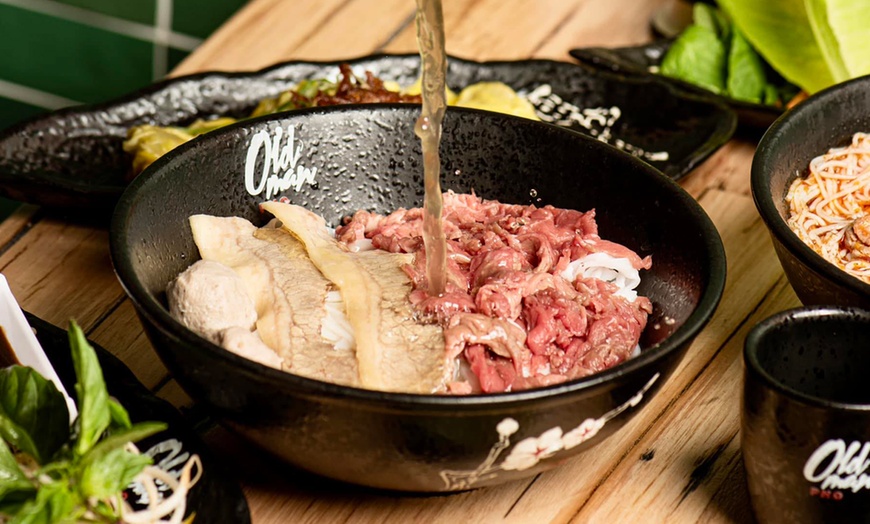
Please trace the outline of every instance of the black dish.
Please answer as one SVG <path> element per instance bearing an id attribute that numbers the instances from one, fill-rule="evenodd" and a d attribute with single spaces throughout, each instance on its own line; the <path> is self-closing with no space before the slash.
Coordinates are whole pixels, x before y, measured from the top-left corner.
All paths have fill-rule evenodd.
<path id="1" fill-rule="evenodd" d="M 284 373 L 241 358 L 202 339 L 174 320 L 165 308 L 164 289 L 169 281 L 199 258 L 186 219 L 194 213 L 244 217 L 262 225 L 258 204 L 266 195 L 252 196 L 244 187 L 248 143 L 257 132 L 275 133 L 277 128 L 294 128 L 300 167 L 317 168 L 316 184 L 278 194 L 321 214 L 332 224 L 360 207 L 385 212 L 422 203 L 421 151 L 412 128 L 419 112 L 415 107 L 389 105 L 322 108 L 258 119 L 226 128 L 182 147 L 155 163 L 125 191 L 114 213 L 110 238 L 112 258 L 119 278 L 134 303 L 150 339 L 172 373 L 193 398 L 211 408 L 217 418 L 253 442 L 297 466 L 336 479 L 375 487 L 409 491 L 454 491 L 498 483 L 537 473 L 604 439 L 631 418 L 636 406 L 657 391 L 716 308 L 724 286 L 725 258 L 719 234 L 700 206 L 678 185 L 647 164 L 598 141 L 558 127 L 504 115 L 459 109 L 447 112 L 441 149 L 443 188 L 513 203 L 536 203 L 583 210 L 596 208 L 601 235 L 653 257 L 653 269 L 644 274 L 640 292 L 651 298 L 655 308 L 641 342 L 644 351 L 639 357 L 599 374 L 552 387 L 514 393 L 460 397 L 382 393 L 329 384 Z M 531 458 L 536 465 L 519 471 L 501 467 L 522 439 L 551 437 L 564 435 L 570 449 Z M 263 155 L 259 154 L 253 172 L 262 173 Z"/>
<path id="2" fill-rule="evenodd" d="M 185 454 L 194 453 L 200 456 L 203 466 L 203 474 L 188 496 L 186 517 L 196 513 L 195 522 L 226 524 L 250 523 L 250 516 L 246 500 L 239 486 L 227 478 L 223 465 L 209 450 L 190 426 L 171 404 L 152 395 L 123 363 L 106 350 L 91 342 L 97 354 L 109 394 L 118 400 L 128 411 L 133 422 L 150 421 L 162 421 L 168 424 L 168 429 L 141 441 L 137 446 L 144 452 L 156 445 L 166 449 L 154 455 L 156 465 L 164 464 L 168 471 L 175 471 L 184 464 L 175 462 L 184 459 Z M 66 390 L 74 395 L 76 379 L 70 352 L 67 332 L 25 311 L 25 316 Z M 133 497 L 139 496 L 132 492 L 128 492 Z"/>
<path id="3" fill-rule="evenodd" d="M 65 109 L 31 120 L 0 133 L 0 195 L 52 207 L 110 211 L 126 184 L 132 159 L 120 148 L 129 128 L 139 124 L 186 125 L 196 119 L 220 116 L 243 117 L 250 113 L 260 99 L 274 96 L 306 78 L 336 77 L 339 62 L 287 62 L 253 73 L 203 73 L 165 81 L 105 104 Z M 447 82 L 454 90 L 482 80 L 500 80 L 525 93 L 549 83 L 555 96 L 580 109 L 621 107 L 621 114 L 612 126 L 610 142 L 649 152 L 668 152 L 667 160 L 650 159 L 651 163 L 672 178 L 680 178 L 729 139 L 736 123 L 727 108 L 710 101 L 677 92 L 666 83 L 653 79 L 630 79 L 622 76 L 591 71 L 569 63 L 541 60 L 483 63 L 450 58 Z M 384 79 L 410 85 L 418 78 L 419 60 L 418 55 L 377 55 L 349 61 L 358 73 L 368 69 Z M 578 117 L 564 124 L 579 131 L 606 137 L 602 122 L 614 114 L 606 113 L 599 122 L 591 115 L 581 115 L 590 129 L 583 128 Z M 562 103 L 540 99 L 537 106 L 555 119 L 564 118 L 570 108 Z"/>
<path id="4" fill-rule="evenodd" d="M 797 295 L 804 304 L 831 304 L 847 306 L 870 307 L 870 285 L 842 271 L 819 255 L 797 237 L 789 228 L 786 221 L 788 209 L 784 199 L 794 178 L 806 175 L 811 159 L 826 152 L 831 148 L 847 145 L 855 132 L 870 130 L 870 78 L 866 76 L 834 86 L 812 96 L 790 111 L 772 125 L 760 142 L 753 159 L 751 174 L 751 187 L 756 206 L 770 233 L 776 252 L 788 278 Z"/>
<path id="5" fill-rule="evenodd" d="M 663 58 L 674 40 L 662 39 L 645 45 L 619 48 L 580 48 L 569 51 L 570 55 L 582 63 L 596 68 L 621 74 L 656 78 L 671 84 L 679 91 L 707 97 L 720 103 L 727 105 L 736 112 L 740 124 L 745 127 L 764 130 L 769 126 L 783 113 L 784 109 L 762 104 L 758 104 L 739 100 L 717 94 L 681 80 L 653 73 L 650 69 L 659 67 Z"/>

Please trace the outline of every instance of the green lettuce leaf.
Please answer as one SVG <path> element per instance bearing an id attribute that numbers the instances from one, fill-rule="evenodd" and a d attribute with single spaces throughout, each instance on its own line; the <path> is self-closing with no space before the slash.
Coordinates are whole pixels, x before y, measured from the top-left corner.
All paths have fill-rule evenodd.
<path id="1" fill-rule="evenodd" d="M 841 55 L 841 51 L 833 30 L 828 21 L 827 0 L 804 0 L 811 28 L 824 58 L 835 81 L 840 82 L 847 80 L 849 76 Z"/>
<path id="2" fill-rule="evenodd" d="M 714 31 L 721 41 L 727 41 L 730 36 L 731 24 L 721 12 L 713 6 L 699 2 L 694 4 L 693 9 L 693 23 L 700 26 Z"/>
<path id="3" fill-rule="evenodd" d="M 836 82 L 814 34 L 804 2 L 800 0 L 719 0 L 720 4 L 754 47 L 783 77 L 810 92 L 815 92 Z"/>
<path id="4" fill-rule="evenodd" d="M 745 39 L 740 31 L 735 28 L 732 35 L 728 61 L 728 68 L 727 91 L 729 96 L 735 99 L 758 103 L 765 102 L 765 91 L 767 87 L 767 81 L 762 61 Z"/>
<path id="5" fill-rule="evenodd" d="M 691 25 L 683 32 L 672 45 L 662 62 L 660 70 L 661 74 L 679 79 L 705 88 L 716 93 L 723 93 L 725 89 L 725 77 L 726 49 L 714 30 L 698 25 Z"/>
<path id="6" fill-rule="evenodd" d="M 870 25 L 870 2 L 863 0 L 828 0 L 827 5 L 828 22 L 832 29 L 838 43 L 841 54 L 848 73 L 852 78 L 870 73 L 870 37 L 868 37 L 868 25 Z"/>
<path id="7" fill-rule="evenodd" d="M 867 25 L 870 20 L 870 2 L 863 0 L 718 0 L 720 4 L 747 39 L 775 70 L 788 80 L 811 93 L 848 79 L 870 73 L 870 44 L 867 37 Z"/>

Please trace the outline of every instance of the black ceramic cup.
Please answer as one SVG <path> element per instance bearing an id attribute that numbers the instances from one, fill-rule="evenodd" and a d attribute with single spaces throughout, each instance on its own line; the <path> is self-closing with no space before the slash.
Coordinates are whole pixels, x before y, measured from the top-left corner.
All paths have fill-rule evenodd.
<path id="1" fill-rule="evenodd" d="M 817 306 L 786 311 L 770 317 L 753 328 L 745 342 L 745 372 L 742 413 L 742 448 L 753 510 L 760 523 L 849 523 L 870 522 L 870 310 Z"/>

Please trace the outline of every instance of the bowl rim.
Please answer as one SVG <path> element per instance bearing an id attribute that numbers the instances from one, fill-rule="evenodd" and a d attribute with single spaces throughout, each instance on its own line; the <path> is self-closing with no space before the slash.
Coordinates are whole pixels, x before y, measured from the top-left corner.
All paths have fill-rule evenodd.
<path id="1" fill-rule="evenodd" d="M 870 75 L 865 75 L 827 88 L 817 93 L 788 111 L 776 120 L 765 133 L 760 141 L 753 158 L 750 176 L 750 186 L 756 208 L 774 238 L 786 248 L 788 252 L 809 268 L 835 284 L 857 294 L 870 298 L 870 285 L 838 268 L 807 245 L 789 228 L 786 221 L 778 212 L 770 186 L 771 157 L 783 138 L 780 134 L 783 127 L 799 122 L 807 116 L 818 113 L 823 107 L 836 102 L 843 92 L 866 91 L 870 86 Z M 820 156 L 836 145 L 830 144 L 816 154 Z"/>
<path id="2" fill-rule="evenodd" d="M 642 372 L 690 342 L 703 328 L 716 310 L 724 290 L 726 277 L 726 255 L 718 230 L 698 202 L 673 180 L 652 166 L 633 156 L 607 144 L 572 130 L 515 116 L 466 108 L 449 108 L 448 112 L 482 115 L 489 119 L 510 121 L 520 125 L 540 126 L 549 132 L 570 134 L 573 140 L 583 141 L 612 155 L 620 155 L 665 186 L 698 222 L 708 260 L 707 284 L 695 308 L 680 327 L 663 341 L 647 349 L 637 356 L 609 369 L 578 379 L 554 385 L 515 392 L 462 395 L 417 394 L 377 391 L 326 382 L 275 369 L 240 356 L 199 336 L 171 316 L 167 308 L 158 302 L 136 277 L 129 257 L 122 248 L 129 243 L 126 228 L 127 219 L 140 191 L 145 190 L 158 179 L 154 176 L 175 158 L 244 127 L 251 127 L 274 121 L 284 122 L 320 113 L 399 111 L 409 113 L 418 113 L 419 107 L 402 104 L 350 104 L 341 106 L 318 107 L 250 119 L 221 128 L 180 146 L 158 159 L 133 181 L 123 193 L 113 213 L 110 230 L 110 255 L 119 281 L 139 314 L 164 334 L 199 350 L 212 352 L 214 357 L 234 366 L 239 371 L 279 385 L 283 389 L 298 388 L 300 392 L 341 399 L 350 399 L 389 404 L 395 407 L 486 407 L 498 404 L 512 405 L 532 400 L 557 397 L 570 393 L 587 393 L 596 387 L 616 387 L 616 379 Z"/>
<path id="3" fill-rule="evenodd" d="M 744 381 L 748 380 L 748 373 L 758 375 L 760 384 L 792 400 L 811 406 L 828 409 L 832 408 L 854 412 L 861 412 L 870 411 L 870 403 L 854 403 L 839 401 L 827 400 L 821 397 L 804 393 L 787 385 L 770 374 L 759 362 L 758 352 L 761 339 L 781 325 L 793 321 L 811 323 L 825 318 L 849 319 L 853 320 L 857 317 L 865 326 L 870 327 L 870 311 L 857 307 L 847 306 L 817 305 L 794 308 L 779 312 L 763 320 L 752 328 L 745 339 L 743 355 L 746 368 L 746 374 Z"/>

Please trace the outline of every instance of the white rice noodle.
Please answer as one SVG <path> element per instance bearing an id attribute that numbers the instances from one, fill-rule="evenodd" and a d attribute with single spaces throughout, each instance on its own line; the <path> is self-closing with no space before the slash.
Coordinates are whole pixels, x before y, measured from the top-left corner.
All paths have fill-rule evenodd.
<path id="1" fill-rule="evenodd" d="M 336 290 L 327 293 L 325 303 L 326 315 L 323 320 L 321 327 L 321 335 L 327 342 L 331 343 L 336 351 L 349 351 L 355 348 L 356 344 L 353 329 L 346 315 L 345 307 L 340 292 Z"/>
<path id="2" fill-rule="evenodd" d="M 348 244 L 348 248 L 349 248 L 351 252 L 371 251 L 375 249 L 372 243 L 371 239 L 364 238 Z"/>
<path id="3" fill-rule="evenodd" d="M 593 253 L 571 262 L 564 271 L 559 275 L 572 282 L 578 277 L 594 278 L 615 284 L 619 290 L 614 294 L 623 297 L 633 303 L 637 297 L 636 287 L 640 284 L 639 270 L 635 269 L 627 258 L 617 258 L 605 253 Z"/>

